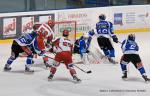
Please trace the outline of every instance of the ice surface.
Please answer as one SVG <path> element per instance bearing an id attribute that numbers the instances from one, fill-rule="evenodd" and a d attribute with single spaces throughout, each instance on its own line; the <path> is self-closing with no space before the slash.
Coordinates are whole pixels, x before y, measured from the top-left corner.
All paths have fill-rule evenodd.
<path id="1" fill-rule="evenodd" d="M 10 50 L 11 44 L 1 44 L 0 47 L 0 96 L 150 96 L 150 83 L 146 84 L 142 78 L 141 79 L 140 73 L 136 70 L 132 64 L 129 64 L 129 68 L 128 79 L 127 81 L 123 81 L 121 78 L 122 74 L 121 75 L 121 70 L 119 65 L 105 64 L 102 63 L 100 64 L 82 65 L 84 64 L 77 65 L 87 71 L 89 70 L 93 70 L 91 74 L 87 74 L 77 69 L 76 70 L 78 75 L 81 80 L 82 78 L 82 82 L 78 84 L 74 83 L 68 71 L 64 65 L 63 64 L 59 67 L 53 80 L 48 82 L 47 78 L 49 74 L 49 70 L 46 69 L 41 58 L 35 59 L 35 66 L 34 64 L 35 73 L 33 74 L 28 74 L 24 73 L 25 58 L 20 58 L 13 62 L 12 67 L 12 71 L 8 72 L 3 72 L 3 68 L 6 61 L 10 54 Z M 140 47 L 140 53 L 142 61 L 143 59 L 144 66 L 149 77 L 150 77 L 150 66 L 149 62 L 150 54 L 149 47 L 150 49 L 150 33 L 136 33 L 136 40 Z M 114 46 L 116 50 L 116 60 L 120 61 L 119 60 L 122 54 L 120 47 L 120 44 L 114 44 Z M 118 35 L 120 42 L 128 36 L 124 34 L 119 34 L 121 35 Z"/>

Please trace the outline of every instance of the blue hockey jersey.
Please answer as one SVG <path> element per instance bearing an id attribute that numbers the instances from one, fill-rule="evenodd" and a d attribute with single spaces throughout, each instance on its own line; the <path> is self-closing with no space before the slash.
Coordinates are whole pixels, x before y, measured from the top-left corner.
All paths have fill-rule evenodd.
<path id="1" fill-rule="evenodd" d="M 96 24 L 96 32 L 98 33 L 95 33 L 99 35 L 97 36 L 102 36 L 107 38 L 111 37 L 115 35 L 114 32 L 113 28 L 113 24 L 110 22 L 102 20 L 103 21 L 101 21 L 97 23 Z"/>
<path id="2" fill-rule="evenodd" d="M 27 33 L 16 39 L 14 40 L 21 46 L 25 46 L 29 45 L 34 42 L 34 41 L 37 36 L 36 32 L 32 31 L 34 32 L 28 33 Z"/>
<path id="3" fill-rule="evenodd" d="M 84 37 L 81 37 L 80 41 L 79 39 L 79 48 L 80 54 L 85 53 L 88 51 L 90 44 L 92 38 L 90 37 L 87 39 L 84 38 Z"/>
<path id="4" fill-rule="evenodd" d="M 134 41 L 129 40 L 125 40 L 122 42 L 122 46 L 121 47 L 124 54 L 138 54 L 139 48 L 136 42 Z"/>

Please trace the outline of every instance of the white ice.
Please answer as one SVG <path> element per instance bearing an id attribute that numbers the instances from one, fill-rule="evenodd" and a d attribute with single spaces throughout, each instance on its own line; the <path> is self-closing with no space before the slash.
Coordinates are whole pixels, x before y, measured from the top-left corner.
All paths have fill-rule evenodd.
<path id="1" fill-rule="evenodd" d="M 119 64 L 115 65 L 111 64 L 106 64 L 100 63 L 102 64 L 98 64 L 82 65 L 84 64 L 76 65 L 86 70 L 91 70 L 92 72 L 91 74 L 87 74 L 80 71 L 80 70 L 76 69 L 78 75 L 81 80 L 82 78 L 82 82 L 78 84 L 75 84 L 73 80 L 65 66 L 63 64 L 59 66 L 55 76 L 52 81 L 48 81 L 47 78 L 49 74 L 49 70 L 45 69 L 45 67 L 42 62 L 41 58 L 37 60 L 36 58 L 35 60 L 35 64 L 33 68 L 34 68 L 35 72 L 34 74 L 28 74 L 24 73 L 25 58 L 20 58 L 13 62 L 12 66 L 12 70 L 9 72 L 4 72 L 3 69 L 5 63 L 10 55 L 10 50 L 11 44 L 0 44 L 0 96 L 150 96 L 150 83 L 145 83 L 140 74 L 134 67 L 131 63 L 128 67 L 129 69 L 128 75 L 128 79 L 129 80 L 125 81 L 121 79 L 122 74 L 121 71 L 120 66 Z M 147 73 L 148 77 L 150 77 L 150 63 L 149 65 L 150 53 L 149 49 L 150 47 L 150 33 L 136 33 L 136 40 L 140 47 L 140 55 Z M 122 54 L 120 47 L 120 44 L 115 44 L 114 42 L 114 46 L 116 50 L 116 60 L 120 61 L 119 60 Z M 127 34 L 118 34 L 119 40 L 121 41 L 127 37 Z"/>

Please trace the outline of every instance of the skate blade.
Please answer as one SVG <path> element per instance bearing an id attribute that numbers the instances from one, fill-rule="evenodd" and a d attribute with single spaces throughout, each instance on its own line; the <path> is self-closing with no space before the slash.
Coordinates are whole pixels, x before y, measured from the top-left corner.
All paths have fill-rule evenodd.
<path id="1" fill-rule="evenodd" d="M 127 81 L 127 78 L 122 78 L 122 80 Z"/>
<path id="2" fill-rule="evenodd" d="M 148 81 L 145 81 L 146 84 L 150 83 L 149 79 Z"/>
<path id="3" fill-rule="evenodd" d="M 26 71 L 23 73 L 28 74 L 33 74 L 35 72 L 33 71 Z"/>
<path id="4" fill-rule="evenodd" d="M 77 84 L 81 83 L 83 81 L 79 80 L 79 81 L 74 80 L 74 83 Z"/>
<path id="5" fill-rule="evenodd" d="M 4 72 L 10 72 L 12 70 L 9 70 L 3 69 Z"/>

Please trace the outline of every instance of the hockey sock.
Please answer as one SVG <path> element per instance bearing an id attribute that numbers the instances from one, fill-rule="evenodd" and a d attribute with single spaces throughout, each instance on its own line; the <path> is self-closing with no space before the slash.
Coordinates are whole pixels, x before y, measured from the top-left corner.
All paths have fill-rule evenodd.
<path id="1" fill-rule="evenodd" d="M 28 55 L 27 57 L 26 64 L 32 64 L 33 62 L 33 55 Z"/>
<path id="2" fill-rule="evenodd" d="M 12 63 L 15 59 L 15 57 L 13 56 L 9 56 L 11 57 L 7 60 L 7 64 L 9 65 L 13 64 Z"/>
<path id="3" fill-rule="evenodd" d="M 55 67 L 51 67 L 50 73 L 53 74 L 55 74 L 57 69 Z"/>
<path id="4" fill-rule="evenodd" d="M 121 62 L 120 66 L 121 65 L 122 72 L 125 73 L 123 72 L 127 71 L 127 65 L 126 64 L 122 64 Z"/>
<path id="5" fill-rule="evenodd" d="M 76 74 L 76 73 L 75 69 L 69 69 L 71 76 L 77 75 Z"/>
<path id="6" fill-rule="evenodd" d="M 138 69 L 141 75 L 146 75 L 146 73 L 144 67 L 142 67 Z"/>

